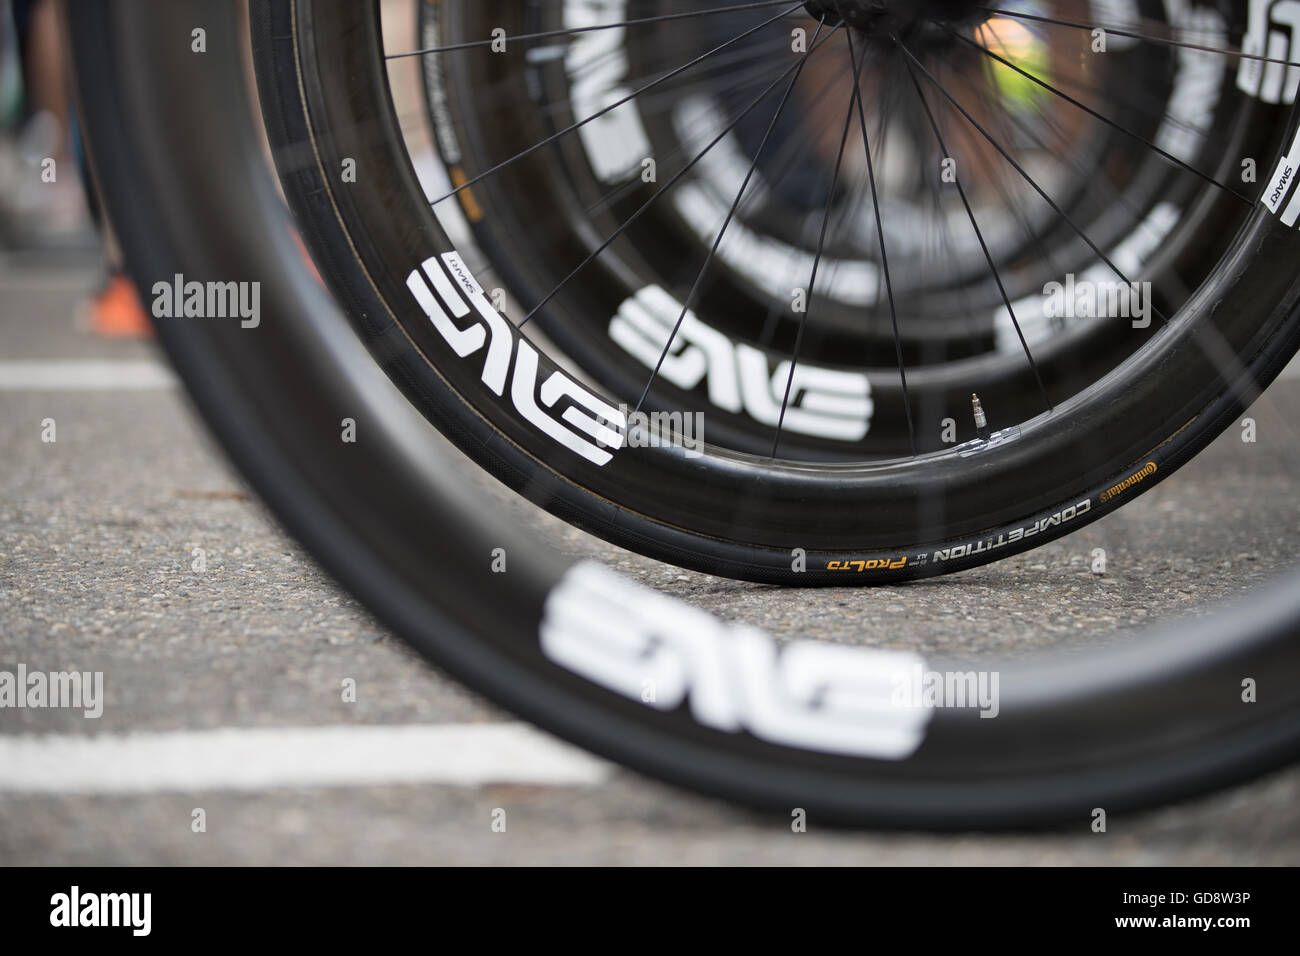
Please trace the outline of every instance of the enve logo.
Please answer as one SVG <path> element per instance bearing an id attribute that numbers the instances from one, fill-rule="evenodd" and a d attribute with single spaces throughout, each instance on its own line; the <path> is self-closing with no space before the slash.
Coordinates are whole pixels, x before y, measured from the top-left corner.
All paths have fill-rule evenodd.
<path id="1" fill-rule="evenodd" d="M 540 363 L 538 351 L 497 312 L 458 254 L 452 251 L 439 258 L 430 258 L 408 275 L 407 286 L 440 335 L 460 359 L 469 359 L 487 347 L 480 380 L 498 396 L 504 396 L 508 384 L 512 403 L 525 420 L 558 443 L 599 467 L 613 460 L 613 451 L 622 447 L 627 424 L 625 415 L 556 369 L 538 386 Z M 467 326 L 457 323 L 469 319 Z"/>
<path id="2" fill-rule="evenodd" d="M 779 646 L 770 636 L 753 628 L 730 626 L 702 611 L 626 581 L 599 563 L 585 561 L 573 566 L 548 596 L 540 629 L 541 649 L 549 661 L 626 698 L 667 714 L 686 704 L 697 723 L 725 733 L 746 732 L 769 743 L 842 755 L 887 760 L 905 760 L 921 746 L 933 710 L 918 699 L 898 702 L 894 689 L 925 665 L 923 659 L 910 652 L 835 645 L 811 640 Z M 656 689 L 652 699 L 643 696 L 646 686 Z"/>
<path id="3" fill-rule="evenodd" d="M 743 343 L 734 343 L 728 336 L 701 321 L 662 287 L 648 286 L 624 302 L 608 327 L 611 340 L 671 384 L 688 391 L 704 385 L 712 405 L 733 414 L 745 414 L 759 423 L 774 427 L 783 420 L 784 431 L 853 443 L 867 436 L 875 409 L 868 375 L 799 363 L 792 374 L 790 361 L 779 362 L 774 370 L 765 352 Z M 787 386 L 790 394 L 788 406 L 784 403 Z"/>

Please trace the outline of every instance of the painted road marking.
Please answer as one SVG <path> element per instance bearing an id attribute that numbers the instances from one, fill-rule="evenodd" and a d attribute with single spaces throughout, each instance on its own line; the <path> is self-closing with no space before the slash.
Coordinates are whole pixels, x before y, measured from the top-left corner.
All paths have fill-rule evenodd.
<path id="1" fill-rule="evenodd" d="M 162 363 L 150 360 L 23 360 L 19 361 L 0 361 L 0 391 L 143 391 L 175 388 L 178 383 L 175 375 Z"/>
<path id="2" fill-rule="evenodd" d="M 564 786 L 597 786 L 609 780 L 614 766 L 522 722 L 391 726 L 227 729 L 117 735 L 0 735 L 0 792 L 110 794 L 217 790 L 256 791 L 287 787 L 342 787 L 408 784 L 438 784 L 470 787 L 491 784 L 534 784 Z"/>

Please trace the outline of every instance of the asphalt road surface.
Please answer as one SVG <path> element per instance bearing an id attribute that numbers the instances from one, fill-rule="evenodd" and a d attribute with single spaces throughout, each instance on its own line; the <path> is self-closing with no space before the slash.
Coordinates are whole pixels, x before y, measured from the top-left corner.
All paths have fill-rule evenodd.
<path id="1" fill-rule="evenodd" d="M 103 671 L 102 717 L 55 709 L 0 709 L 0 863 L 114 864 L 763 863 L 822 864 L 1284 864 L 1300 862 L 1300 768 L 1156 812 L 1113 818 L 1105 835 L 1086 825 L 1043 833 L 945 835 L 829 831 L 810 819 L 807 833 L 792 834 L 789 821 L 685 793 L 587 756 L 535 732 L 434 671 L 377 624 L 281 531 L 215 448 L 149 342 L 99 340 L 79 328 L 78 308 L 96 279 L 93 267 L 0 265 L 0 669 Z M 774 633 L 937 651 L 1024 653 L 1138 639 L 1150 621 L 1203 613 L 1294 565 L 1300 442 L 1300 381 L 1288 375 L 1257 404 L 1255 444 L 1233 429 L 1192 465 L 1112 517 L 1045 548 L 962 575 L 895 588 L 790 592 L 684 572 L 619 551 L 552 521 L 484 479 L 483 490 L 570 554 L 593 554 L 643 581 L 731 620 L 756 624 Z M 371 776 L 330 772 L 351 753 L 363 754 Z M 1093 573 L 1097 549 L 1105 551 L 1106 573 Z M 56 442 L 41 440 L 52 418 Z"/>

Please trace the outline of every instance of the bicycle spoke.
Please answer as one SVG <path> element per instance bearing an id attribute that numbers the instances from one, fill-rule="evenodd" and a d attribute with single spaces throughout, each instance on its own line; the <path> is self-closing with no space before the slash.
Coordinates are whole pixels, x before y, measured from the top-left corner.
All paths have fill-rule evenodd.
<path id="1" fill-rule="evenodd" d="M 1146 137 L 1121 125 L 1089 107 L 1061 90 L 1046 82 L 990 49 L 946 27 L 948 33 L 983 53 L 1112 128 L 1141 142 L 1163 158 L 1237 198 L 1248 205 L 1254 205 L 1253 200 L 1229 186 L 1220 182 L 1163 149 Z"/>
<path id="2" fill-rule="evenodd" d="M 770 457 L 776 459 L 792 392 L 794 377 L 799 361 L 808 318 L 814 300 L 816 281 L 825 247 L 830 219 L 849 135 L 851 130 L 856 99 L 851 96 L 835 166 L 831 180 L 821 226 L 821 231 L 812 267 L 805 307 L 800 319 L 775 436 Z M 854 76 L 855 86 L 860 79 L 859 74 Z"/>
<path id="3" fill-rule="evenodd" d="M 986 242 L 959 176 L 954 180 L 958 193 L 987 262 L 1001 297 L 1010 317 L 1042 396 L 1049 412 L 1054 408 L 1042 377 L 991 252 Z M 912 67 L 908 64 L 909 74 L 919 99 L 930 123 L 941 151 L 945 157 L 949 154 L 937 121 Z M 895 41 L 906 55 L 920 66 L 904 45 L 895 37 Z M 933 80 L 932 75 L 921 66 L 922 70 Z M 947 92 L 935 81 L 941 92 Z"/>
<path id="4" fill-rule="evenodd" d="M 720 132 L 681 170 L 662 186 L 606 239 L 574 269 L 533 308 L 518 325 L 523 328 L 574 278 L 593 262 L 636 222 L 659 198 L 670 190 L 679 182 L 720 142 L 736 128 L 780 83 L 800 66 L 812 52 L 820 48 L 836 34 L 832 31 L 816 45 L 810 47 L 797 63 L 793 64 L 746 106 L 742 113 L 734 119 Z"/>
<path id="5" fill-rule="evenodd" d="M 437 199 L 430 202 L 430 206 L 437 206 L 486 178 L 497 173 L 563 137 L 628 103 L 649 90 L 657 87 L 708 59 L 712 56 L 779 20 L 803 4 L 797 3 L 782 13 L 750 29 L 686 63 L 663 76 L 635 90 L 595 113 L 545 138 L 506 160 L 471 178 Z"/>
<path id="6" fill-rule="evenodd" d="M 636 412 L 641 410 L 682 326 L 700 288 L 703 280 L 733 220 L 755 174 L 762 156 L 798 82 L 825 25 L 825 16 L 820 21 L 808 51 L 804 53 L 770 121 L 739 190 L 688 295 L 685 300 L 680 314 L 636 406 Z"/>
<path id="7" fill-rule="evenodd" d="M 487 47 L 500 42 L 514 43 L 566 37 L 637 25 L 656 24 L 740 11 L 769 8 L 782 5 L 789 0 L 758 0 L 739 5 L 727 5 L 701 10 L 626 20 L 583 27 L 563 28 L 555 30 L 465 42 L 450 45 L 384 55 L 389 60 L 440 54 L 464 50 Z M 796 7 L 784 11 L 777 19 L 787 16 L 803 4 L 799 3 Z"/>
<path id="8" fill-rule="evenodd" d="M 897 356 L 902 395 L 913 456 L 917 455 L 916 434 L 907 382 L 906 369 L 890 270 L 876 181 L 875 168 L 871 153 L 870 142 L 859 82 L 854 83 L 853 100 L 857 108 L 868 172 L 868 176 L 885 283 Z M 858 60 L 851 34 L 848 36 L 848 48 L 855 78 L 860 76 L 862 65 Z"/>
<path id="9" fill-rule="evenodd" d="M 1059 205 L 1028 173 L 984 128 L 908 49 L 895 35 L 893 40 L 907 57 L 984 138 L 989 142 L 1054 211 L 1084 242 L 1099 259 L 1125 283 L 1132 284 L 1124 273 L 1087 235 Z M 1161 319 L 1163 324 L 1169 320 L 1152 304 L 1152 313 Z"/>
<path id="10" fill-rule="evenodd" d="M 1100 29 L 1109 34 L 1152 43 L 1216 54 L 1233 58 L 1296 67 L 1300 67 L 1300 62 L 1254 54 L 1239 50 L 1231 50 L 1179 40 L 1171 37 L 1161 37 L 1135 32 L 1124 28 L 1110 27 L 1100 24 L 1079 22 L 996 8 L 980 7 L 983 11 L 1001 16 L 1090 31 Z"/>
<path id="11" fill-rule="evenodd" d="M 1011 212 L 1036 251 L 1038 260 L 1047 265 L 1054 276 L 1067 271 L 1061 267 L 1051 246 L 1046 240 L 1049 229 L 1041 229 L 1032 222 L 1020 195 L 1013 192 L 1010 181 L 1004 181 L 1002 176 L 992 176 L 991 180 L 1003 203 Z M 1002 101 L 989 90 L 976 83 L 975 89 L 985 107 L 992 109 L 999 119 L 1002 133 L 1010 138 L 1013 126 L 1015 131 L 1030 138 L 1044 152 L 1055 157 L 1055 153 L 1034 133 L 1028 128 L 1028 124 L 1014 116 L 1010 111 L 997 111 Z M 1039 110 L 1040 121 L 1059 136 L 1065 135 Z M 984 30 L 982 25 L 978 29 L 983 40 Z M 1082 170 L 1081 166 L 1074 163 L 1075 171 Z"/>
<path id="12" fill-rule="evenodd" d="M 752 88 L 760 82 L 769 80 L 775 71 L 769 62 L 760 67 L 747 71 L 738 77 L 729 77 L 725 84 L 715 83 L 711 90 L 715 100 L 721 101 L 717 94 L 738 92 Z M 691 154 L 692 144 L 710 135 L 708 130 L 679 130 L 681 138 L 671 151 L 655 155 L 659 167 L 671 168 L 672 163 Z M 614 204 L 646 185 L 637 177 L 616 187 L 608 193 L 585 207 L 585 213 L 591 215 Z M 669 108 L 657 111 L 641 106 L 642 114 L 648 117 L 672 112 L 682 101 L 682 94 L 676 89 L 663 93 L 664 102 Z"/>

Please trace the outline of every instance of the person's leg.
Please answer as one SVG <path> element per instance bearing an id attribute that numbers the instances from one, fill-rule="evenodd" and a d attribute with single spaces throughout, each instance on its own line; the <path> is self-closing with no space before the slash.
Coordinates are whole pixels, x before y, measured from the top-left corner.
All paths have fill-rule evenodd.
<path id="1" fill-rule="evenodd" d="M 71 94 L 69 89 L 65 46 L 62 40 L 58 10 L 54 0 L 14 0 L 14 20 L 22 51 L 23 66 L 29 109 L 33 114 L 48 113 L 56 122 L 58 131 L 52 154 L 61 168 L 67 160 L 69 169 L 73 168 L 69 131 Z"/>

